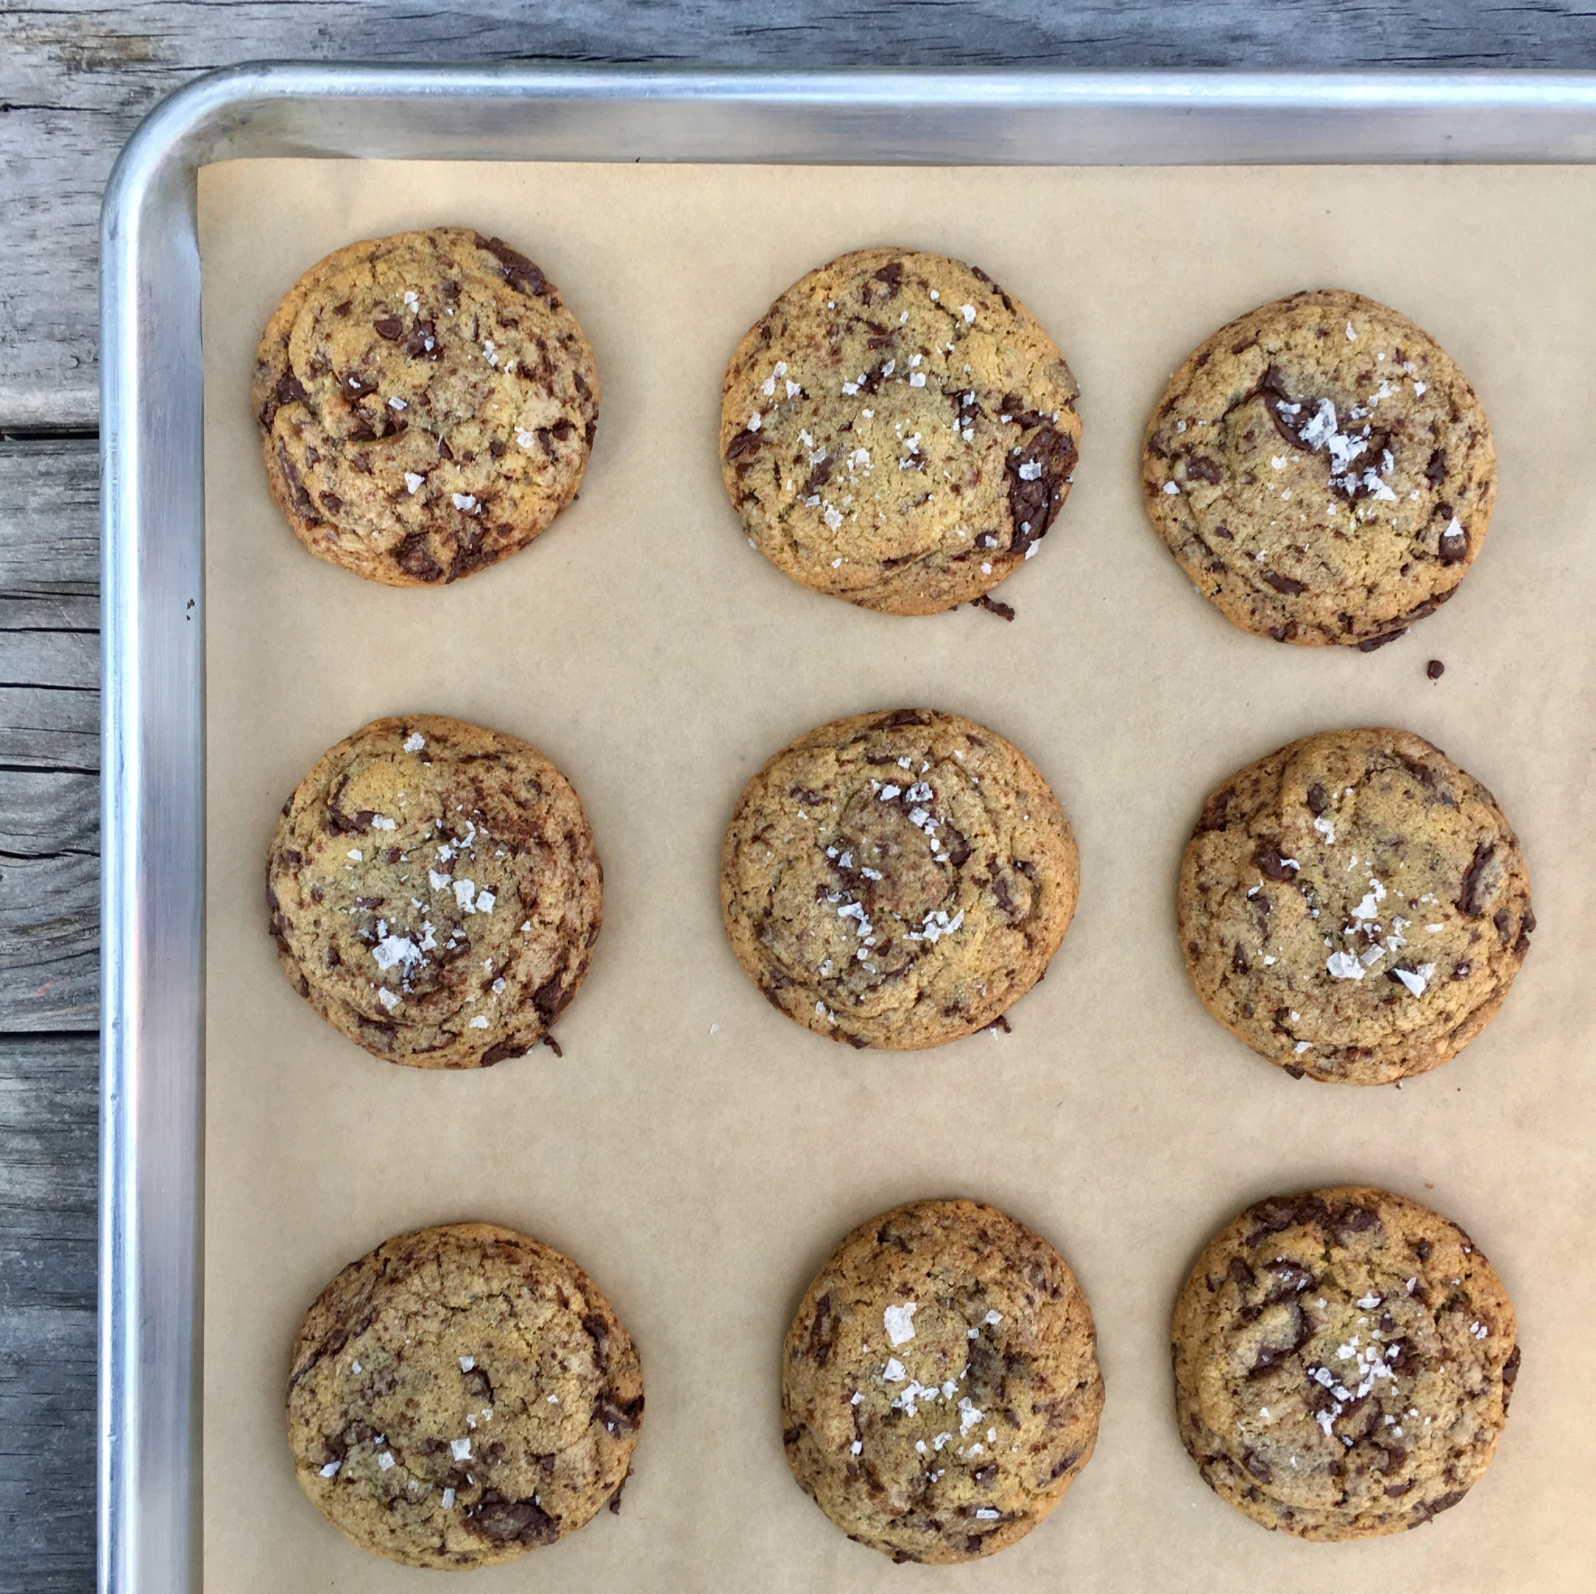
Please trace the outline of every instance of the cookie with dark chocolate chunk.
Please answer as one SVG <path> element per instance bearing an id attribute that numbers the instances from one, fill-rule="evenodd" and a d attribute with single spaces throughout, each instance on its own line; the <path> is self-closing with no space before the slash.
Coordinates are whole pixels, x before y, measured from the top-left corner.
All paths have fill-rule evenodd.
<path id="1" fill-rule="evenodd" d="M 1178 927 L 1189 976 L 1206 1007 L 1228 1029 L 1265 1058 L 1301 1076 L 1356 1084 L 1383 1084 L 1437 1067 L 1473 1039 L 1498 1011 L 1523 961 L 1535 926 L 1525 862 L 1518 840 L 1490 792 L 1423 739 L 1399 729 L 1362 729 L 1319 733 L 1290 744 L 1238 773 L 1208 798 L 1183 858 L 1178 897 Z"/>
<path id="2" fill-rule="evenodd" d="M 770 759 L 746 786 L 723 840 L 721 874 L 722 913 L 733 950 L 749 976 L 778 1011 L 822 1035 L 860 1047 L 915 1049 L 943 1044 L 990 1025 L 1041 978 L 1068 928 L 1079 888 L 1078 854 L 1069 822 L 1040 772 L 1003 737 L 959 716 L 920 708 L 857 715 L 810 731 Z"/>
<path id="3" fill-rule="evenodd" d="M 338 1274 L 309 1309 L 293 1344 L 287 1398 L 288 1437 L 299 1484 L 323 1516 L 360 1547 L 410 1566 L 461 1570 L 507 1561 L 577 1530 L 620 1493 L 638 1440 L 645 1402 L 639 1361 L 631 1340 L 607 1300 L 578 1265 L 538 1241 L 494 1225 L 461 1222 L 394 1237 Z"/>
<path id="4" fill-rule="evenodd" d="M 351 244 L 312 266 L 287 294 L 265 328 L 257 354 L 252 396 L 271 494 L 300 541 L 314 554 L 385 585 L 410 586 L 452 581 L 514 553 L 535 539 L 575 496 L 588 460 L 598 416 L 599 385 L 591 348 L 569 307 L 537 266 L 503 240 L 447 226 Z"/>
<path id="5" fill-rule="evenodd" d="M 1092 1455 L 1104 1396 L 1090 1306 L 1068 1265 L 1047 1241 L 994 1207 L 967 1200 L 932 1200 L 906 1205 L 872 1219 L 847 1236 L 810 1285 L 787 1333 L 782 1364 L 782 1423 L 787 1460 L 799 1484 L 849 1537 L 900 1562 L 950 1563 L 991 1555 L 1023 1538 L 1056 1507 Z"/>
<path id="6" fill-rule="evenodd" d="M 375 720 L 329 750 L 306 776 L 282 810 L 269 851 L 266 874 L 268 921 L 284 971 L 299 993 L 335 1028 L 378 1057 L 418 1067 L 470 1069 L 520 1055 L 544 1038 L 584 981 L 602 918 L 602 873 L 581 802 L 565 777 L 535 747 L 509 736 L 435 715 Z"/>
<path id="7" fill-rule="evenodd" d="M 1182 1442 L 1217 1495 L 1257 1522 L 1311 1540 L 1346 1540 L 1394 1533 L 1424 1524 L 1458 1503 L 1488 1467 L 1499 1445 L 1520 1362 L 1515 1315 L 1503 1283 L 1467 1234 L 1446 1219 L 1405 1197 L 1366 1187 L 1341 1187 L 1270 1199 L 1249 1208 L 1216 1236 L 1195 1264 L 1178 1298 L 1172 1331 L 1177 1416 Z"/>
<path id="8" fill-rule="evenodd" d="M 1068 494 L 1082 436 L 1075 383 L 1058 349 L 1030 311 L 976 268 L 933 254 L 882 246 L 847 254 L 812 272 L 784 292 L 742 339 L 725 374 L 720 439 L 723 476 L 749 540 L 783 572 L 812 589 L 876 610 L 905 614 L 935 613 L 986 594 L 1036 553 Z"/>
<path id="9" fill-rule="evenodd" d="M 1490 424 L 1468 379 L 1433 339 L 1399 313 L 1353 292 L 1326 290 L 1296 294 L 1250 312 L 1211 335 L 1175 372 L 1147 427 L 1142 482 L 1152 522 L 1189 578 L 1234 624 L 1260 635 L 1300 645 L 1355 644 L 1366 651 L 1394 639 L 1451 597 L 1481 548 L 1497 491 L 1495 452 Z"/>

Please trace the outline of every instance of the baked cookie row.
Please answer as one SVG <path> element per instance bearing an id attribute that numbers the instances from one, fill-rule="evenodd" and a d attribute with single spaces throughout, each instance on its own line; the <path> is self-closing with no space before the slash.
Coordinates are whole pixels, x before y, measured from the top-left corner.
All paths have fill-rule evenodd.
<path id="1" fill-rule="evenodd" d="M 1429 1070 L 1457 1054 L 1496 1014 L 1524 959 L 1535 923 L 1522 847 L 1489 791 L 1425 741 L 1399 729 L 1330 731 L 1298 740 L 1239 772 L 1206 801 L 1181 863 L 1176 920 L 1189 977 L 1208 1011 L 1256 1052 L 1296 1075 L 1356 1084 L 1386 1083 Z M 945 711 L 905 709 L 852 716 L 804 734 L 771 758 L 745 786 L 721 845 L 720 899 L 727 936 L 741 966 L 777 1011 L 823 1036 L 861 1048 L 921 1049 L 992 1027 L 1045 973 L 1075 913 L 1080 874 L 1074 831 L 1045 778 L 1020 751 L 992 730 Z M 268 919 L 284 972 L 317 1013 L 360 1046 L 394 1062 L 437 1068 L 484 1067 L 543 1043 L 584 980 L 602 920 L 602 873 L 588 821 L 570 783 L 538 750 L 515 738 L 434 715 L 375 720 L 327 752 L 285 803 L 267 854 Z"/>
<path id="2" fill-rule="evenodd" d="M 1207 1483 L 1252 1520 L 1312 1541 L 1362 1538 L 1415 1528 L 1459 1502 L 1495 1456 L 1521 1362 L 1513 1306 L 1488 1260 L 1458 1226 L 1401 1195 L 1350 1185 L 1253 1204 L 1209 1242 L 1177 1296 L 1171 1333 L 1178 1433 Z M 489 1224 L 453 1224 L 396 1237 L 340 1272 L 309 1309 L 292 1348 L 287 1400 L 289 1441 L 300 1486 L 325 1517 L 359 1546 L 412 1566 L 464 1569 L 510 1560 L 582 1527 L 607 1503 L 618 1511 L 644 1417 L 640 1356 L 609 1302 L 578 1266 L 539 1241 Z M 969 1200 L 927 1200 L 879 1214 L 849 1233 L 807 1288 L 786 1335 L 781 1358 L 782 1442 L 794 1479 L 847 1536 L 900 1562 L 949 1563 L 989 1556 L 1028 1534 L 1056 1507 L 1093 1454 L 1104 1397 L 1092 1310 L 1070 1267 L 1050 1243 L 1002 1211 Z"/>
<path id="3" fill-rule="evenodd" d="M 978 268 L 923 251 L 879 246 L 842 255 L 791 285 L 739 342 L 724 375 L 718 443 L 723 478 L 749 543 L 803 586 L 881 612 L 924 615 L 979 601 L 1036 553 L 1067 499 L 1082 445 L 1077 385 L 1059 348 L 1031 311 Z M 269 487 L 294 533 L 311 552 L 373 581 L 402 586 L 452 582 L 527 546 L 576 495 L 594 442 L 601 389 L 591 346 L 558 290 L 529 258 L 503 241 L 462 228 L 437 228 L 351 244 L 315 264 L 284 297 L 259 342 L 252 393 Z M 1480 549 L 1493 509 L 1497 469 L 1490 425 L 1471 383 L 1433 339 L 1401 314 L 1353 292 L 1299 293 L 1251 311 L 1212 334 L 1174 374 L 1145 431 L 1142 480 L 1151 521 L 1193 583 L 1239 627 L 1283 642 L 1378 647 L 1450 598 Z"/>

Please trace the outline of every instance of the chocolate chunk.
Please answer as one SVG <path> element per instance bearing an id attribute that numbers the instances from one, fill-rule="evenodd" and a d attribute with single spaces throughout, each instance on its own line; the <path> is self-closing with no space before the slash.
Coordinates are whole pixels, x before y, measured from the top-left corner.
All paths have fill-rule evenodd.
<path id="1" fill-rule="evenodd" d="M 1360 1233 L 1368 1231 L 1378 1222 L 1377 1214 L 1369 1208 L 1359 1205 L 1350 1205 L 1337 1214 L 1333 1226 L 1339 1238 L 1343 1232 Z"/>
<path id="2" fill-rule="evenodd" d="M 801 1426 L 795 1426 L 785 1429 L 783 1435 L 783 1446 L 791 1446 L 797 1443 L 803 1432 Z"/>
<path id="3" fill-rule="evenodd" d="M 1254 855 L 1255 864 L 1267 878 L 1277 881 L 1289 881 L 1294 879 L 1299 867 L 1295 860 L 1284 859 L 1276 846 L 1261 843 Z"/>
<path id="4" fill-rule="evenodd" d="M 1265 581 L 1276 590 L 1285 595 L 1296 596 L 1307 590 L 1305 584 L 1274 571 L 1266 569 L 1262 572 Z"/>
<path id="5" fill-rule="evenodd" d="M 441 346 L 436 336 L 436 326 L 432 320 L 418 317 L 403 347 L 406 354 L 412 357 L 421 357 L 436 361 L 441 358 Z"/>
<path id="6" fill-rule="evenodd" d="M 1436 659 L 1430 659 L 1426 666 L 1426 674 L 1430 680 L 1438 680 L 1443 675 L 1445 668 L 1443 661 Z"/>
<path id="7" fill-rule="evenodd" d="M 1519 1373 L 1521 1358 L 1521 1349 L 1516 1343 L 1503 1367 L 1502 1371 L 1504 1415 L 1510 1402 Z"/>
<path id="8" fill-rule="evenodd" d="M 291 371 L 285 371 L 266 400 L 260 419 L 263 426 L 269 429 L 279 408 L 286 403 L 303 401 L 307 396 L 306 390 Z"/>
<path id="9" fill-rule="evenodd" d="M 610 1434 L 636 1431 L 640 1426 L 645 1397 L 639 1395 L 622 1406 L 610 1399 L 601 1397 L 594 1407 L 594 1420 L 600 1421 Z"/>
<path id="10" fill-rule="evenodd" d="M 557 970 L 533 992 L 533 1003 L 545 1025 L 551 1025 L 569 1002 L 571 994 L 562 988 L 562 971 Z"/>
<path id="11" fill-rule="evenodd" d="M 834 456 L 826 455 L 812 466 L 806 483 L 805 496 L 810 497 L 817 495 L 829 480 L 835 466 Z"/>
<path id="12" fill-rule="evenodd" d="M 727 462 L 733 462 L 758 450 L 764 442 L 763 436 L 758 431 L 749 431 L 745 429 L 737 434 L 726 448 L 724 456 Z"/>
<path id="13" fill-rule="evenodd" d="M 519 292 L 527 296 L 546 297 L 551 291 L 550 285 L 538 267 L 525 256 L 497 237 L 484 240 L 476 234 L 477 245 L 493 255 L 500 261 L 506 281 Z"/>
<path id="14" fill-rule="evenodd" d="M 1243 1258 L 1236 1256 L 1231 1259 L 1228 1270 L 1230 1278 L 1240 1286 L 1248 1289 L 1256 1283 L 1256 1276 L 1253 1269 Z"/>
<path id="15" fill-rule="evenodd" d="M 533 1499 L 507 1500 L 497 1490 L 487 1489 L 477 1503 L 462 1510 L 462 1518 L 469 1530 L 494 1543 L 518 1542 L 529 1545 L 554 1543 L 560 1535 L 558 1522 Z"/>
<path id="16" fill-rule="evenodd" d="M 481 1054 L 478 1060 L 478 1066 L 483 1067 L 493 1066 L 498 1062 L 513 1057 L 523 1055 L 527 1049 L 526 1043 L 509 1040 L 505 1040 L 496 1043 Z"/>
<path id="17" fill-rule="evenodd" d="M 1258 1480 L 1267 1484 L 1271 1481 L 1272 1474 L 1269 1465 L 1252 1450 L 1248 1449 L 1243 1451 L 1242 1460 L 1244 1467 Z"/>
<path id="18" fill-rule="evenodd" d="M 1006 456 L 1005 469 L 1008 479 L 1008 499 L 1012 524 L 1010 552 L 1021 552 L 1045 535 L 1056 517 L 1068 492 L 1068 479 L 1077 463 L 1078 453 L 1074 440 L 1048 423 L 1041 426 L 1019 450 Z"/>
<path id="19" fill-rule="evenodd" d="M 1463 1499 L 1466 1491 L 1456 1490 L 1443 1494 L 1434 1501 L 1423 1503 L 1414 1510 L 1412 1525 L 1418 1526 L 1444 1511 L 1450 1509 Z"/>
<path id="20" fill-rule="evenodd" d="M 1272 1369 L 1295 1353 L 1291 1347 L 1279 1347 L 1266 1344 L 1260 1347 L 1258 1354 L 1249 1372 L 1249 1376 L 1257 1376 Z"/>
<path id="21" fill-rule="evenodd" d="M 1249 970 L 1249 963 L 1243 948 L 1239 942 L 1234 945 L 1231 963 L 1233 971 L 1238 974 L 1246 974 Z"/>
<path id="22" fill-rule="evenodd" d="M 280 468 L 288 489 L 291 503 L 295 511 L 311 524 L 322 524 L 321 517 L 305 486 L 296 466 L 288 454 L 285 441 L 279 438 L 276 451 Z"/>
<path id="23" fill-rule="evenodd" d="M 398 341 L 403 333 L 403 321 L 398 317 L 385 317 L 374 321 L 373 328 L 379 336 L 388 341 Z"/>
<path id="24" fill-rule="evenodd" d="M 988 594 L 982 594 L 971 601 L 973 606 L 985 609 L 1003 619 L 1011 622 L 1015 619 L 1016 612 L 1012 606 L 1006 603 L 992 599 Z"/>
<path id="25" fill-rule="evenodd" d="M 394 550 L 397 563 L 407 573 L 423 580 L 435 581 L 445 573 L 433 558 L 426 532 L 416 532 L 407 536 Z"/>
<path id="26" fill-rule="evenodd" d="M 1422 1239 L 1414 1244 L 1413 1248 L 1421 1262 L 1428 1262 L 1433 1250 L 1433 1243 L 1428 1239 Z"/>
<path id="27" fill-rule="evenodd" d="M 611 1513 L 618 1515 L 620 1511 L 622 1496 L 626 1483 L 632 1475 L 632 1467 L 628 1465 L 627 1470 L 608 1502 L 608 1508 Z"/>
<path id="28" fill-rule="evenodd" d="M 1477 846 L 1471 862 L 1462 880 L 1459 896 L 1455 904 L 1462 913 L 1469 917 L 1477 918 L 1483 916 L 1485 905 L 1484 898 L 1488 890 L 1484 883 L 1485 874 L 1495 854 L 1494 842 L 1481 842 Z"/>
<path id="29" fill-rule="evenodd" d="M 1439 448 L 1433 451 L 1425 467 L 1424 474 L 1433 489 L 1438 489 L 1446 475 L 1447 455 L 1445 448 Z"/>
<path id="30" fill-rule="evenodd" d="M 1361 641 L 1357 644 L 1358 650 L 1367 653 L 1372 652 L 1406 634 L 1407 627 L 1404 626 L 1383 635 Z"/>
<path id="31" fill-rule="evenodd" d="M 1451 565 L 1464 561 L 1468 552 L 1468 539 L 1466 531 L 1454 519 L 1442 532 L 1439 539 L 1438 547 L 1440 562 L 1444 565 Z"/>
<path id="32" fill-rule="evenodd" d="M 1222 470 L 1217 461 L 1204 456 L 1190 457 L 1186 463 L 1186 475 L 1188 479 L 1193 479 L 1216 485 L 1221 483 L 1223 476 Z"/>

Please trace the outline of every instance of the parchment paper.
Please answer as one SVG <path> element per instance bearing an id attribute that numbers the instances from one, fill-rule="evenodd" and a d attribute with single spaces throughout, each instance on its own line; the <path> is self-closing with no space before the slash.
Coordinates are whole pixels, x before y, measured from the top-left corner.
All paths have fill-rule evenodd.
<path id="1" fill-rule="evenodd" d="M 339 1268 L 392 1234 L 439 1221 L 486 1218 L 542 1237 L 591 1271 L 641 1347 L 648 1410 L 623 1511 L 515 1564 L 472 1575 L 472 1590 L 1305 1590 L 1588 1591 L 1596 1582 L 1596 1435 L 1589 1376 L 1596 1265 L 1590 1234 L 1596 1113 L 1589 905 L 1596 845 L 1592 372 L 1596 370 L 1596 170 L 1567 168 L 940 170 L 283 162 L 215 166 L 200 174 L 206 389 L 209 816 L 204 1486 L 206 1587 L 217 1594 L 400 1590 L 443 1581 L 353 1549 L 299 1494 L 284 1437 L 285 1361 L 301 1313 Z M 805 591 L 748 549 L 719 481 L 715 445 L 721 371 L 739 336 L 786 284 L 839 251 L 885 240 L 970 259 L 1033 307 L 1083 385 L 1084 447 L 1073 494 L 1038 556 L 998 592 L 1019 611 L 1012 625 L 969 607 L 935 618 L 881 617 Z M 1503 1013 L 1459 1059 L 1397 1091 L 1296 1082 L 1225 1034 L 1188 989 L 1172 924 L 1178 859 L 1205 794 L 1236 768 L 1311 730 L 1392 723 L 1426 735 L 1495 791 L 1526 846 L 1540 930 Z M 1247 1201 L 1348 1180 L 1389 1186 L 1431 1204 L 1469 1229 L 1502 1273 L 1520 1314 L 1523 1372 L 1498 1460 L 1463 1505 L 1418 1532 L 1356 1545 L 1314 1545 L 1267 1533 L 1212 1496 L 1178 1444 L 1166 1343 L 1173 1296 L 1201 1245 Z M 1145 521 L 1136 484 L 1140 429 L 1175 364 L 1224 320 L 1288 290 L 1345 285 L 1402 308 L 1439 339 L 1475 381 L 1497 432 L 1501 493 L 1487 545 L 1454 602 L 1382 652 L 1295 649 L 1243 635 L 1195 595 Z M 596 448 L 579 500 L 531 550 L 446 589 L 399 591 L 364 583 L 304 553 L 268 501 L 247 390 L 262 323 L 301 270 L 346 241 L 446 221 L 504 235 L 556 280 L 595 345 L 604 391 Z M 1046 980 L 1012 1010 L 1013 1032 L 906 1055 L 835 1047 L 777 1016 L 734 963 L 718 920 L 717 845 L 744 780 L 787 739 L 834 716 L 921 703 L 962 712 L 1010 736 L 1048 776 L 1077 829 L 1084 878 L 1078 915 Z M 466 1075 L 407 1070 L 369 1057 L 320 1021 L 278 971 L 262 901 L 262 861 L 277 809 L 322 750 L 373 716 L 410 710 L 447 713 L 526 737 L 559 763 L 586 803 L 606 871 L 605 922 L 589 981 L 558 1027 L 563 1048 Z M 1096 1456 L 1057 1512 L 1016 1548 L 963 1568 L 900 1567 L 846 1540 L 796 1488 L 779 1443 L 779 1343 L 807 1280 L 850 1226 L 899 1201 L 947 1193 L 990 1200 L 1040 1231 L 1071 1261 L 1095 1309 L 1108 1397 Z"/>

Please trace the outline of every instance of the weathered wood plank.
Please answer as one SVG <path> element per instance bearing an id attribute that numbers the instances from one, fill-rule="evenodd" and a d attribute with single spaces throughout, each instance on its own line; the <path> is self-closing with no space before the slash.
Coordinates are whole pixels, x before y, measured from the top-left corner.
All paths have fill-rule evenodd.
<path id="1" fill-rule="evenodd" d="M 93 439 L 0 441 L 0 631 L 45 630 L 92 631 L 98 627 L 98 443 Z M 0 739 L 5 736 L 6 721 L 0 718 Z"/>
<path id="2" fill-rule="evenodd" d="M 98 1027 L 99 851 L 60 847 L 43 856 L 0 854 L 0 1020 L 8 1032 L 94 1030 Z M 92 813 L 72 813 L 62 824 L 79 829 L 97 819 L 97 797 Z M 50 776 L 54 780 L 81 780 L 86 777 Z"/>
<path id="3" fill-rule="evenodd" d="M 50 5 L 9 4 L 0 11 L 0 170 L 6 171 L 7 204 L 0 213 L 0 320 L 11 332 L 0 346 L 0 426 L 88 426 L 96 419 L 96 230 L 100 195 L 115 154 L 141 118 L 160 98 L 199 72 L 221 64 L 267 57 L 388 61 L 536 59 L 565 62 L 688 62 L 796 68 L 853 65 L 1144 67 L 1596 67 L 1596 21 L 1584 0 L 1462 0 L 1326 6 L 1319 0 L 1076 1 L 1064 6 L 1041 0 L 832 0 L 821 12 L 754 0 L 701 0 L 684 7 L 651 0 L 547 0 L 535 8 L 472 0 L 445 5 L 363 3 L 359 0 L 162 0 L 134 7 L 56 0 Z"/>
<path id="4" fill-rule="evenodd" d="M 17 770 L 0 772 L 0 858 L 39 859 L 69 852 L 94 857 L 98 850 L 98 816 L 99 782 L 97 773 Z"/>
<path id="5" fill-rule="evenodd" d="M 98 716 L 97 445 L 91 440 L 0 443 L 0 1032 L 94 1029 L 98 1022 Z"/>
<path id="6" fill-rule="evenodd" d="M 0 1592 L 13 1594 L 82 1594 L 93 1586 L 96 1234 L 97 1042 L 94 1036 L 0 1040 L 0 1545 Z"/>
<path id="7" fill-rule="evenodd" d="M 0 686 L 40 686 L 58 690 L 98 693 L 99 643 L 96 631 L 22 630 L 0 630 Z"/>
<path id="8" fill-rule="evenodd" d="M 96 771 L 99 767 L 99 694 L 32 687 L 0 688 L 0 767 L 60 769 L 71 771 Z M 0 1033 L 5 1026 L 0 1012 Z"/>

